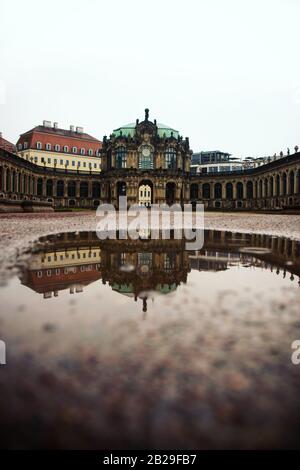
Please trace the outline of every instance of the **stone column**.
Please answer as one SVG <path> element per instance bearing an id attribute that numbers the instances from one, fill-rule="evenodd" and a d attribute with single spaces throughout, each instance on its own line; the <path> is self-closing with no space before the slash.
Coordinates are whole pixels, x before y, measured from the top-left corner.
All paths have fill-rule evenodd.
<path id="1" fill-rule="evenodd" d="M 283 194 L 283 177 L 281 173 L 280 175 L 280 196 L 284 195 Z"/>
<path id="2" fill-rule="evenodd" d="M 236 182 L 234 182 L 232 183 L 233 187 L 233 200 L 236 200 L 237 198 L 237 191 Z"/>
<path id="3" fill-rule="evenodd" d="M 88 197 L 91 198 L 92 196 L 92 181 L 89 180 L 88 183 Z"/>
<path id="4" fill-rule="evenodd" d="M 34 181 L 34 194 L 36 197 L 37 193 L 37 179 L 35 176 Z"/>
<path id="5" fill-rule="evenodd" d="M 286 191 L 287 195 L 290 195 L 291 194 L 290 179 L 290 172 L 288 172 L 286 179 Z"/>
<path id="6" fill-rule="evenodd" d="M 64 182 L 64 197 L 67 198 L 68 196 L 68 179 L 65 179 Z"/>
<path id="7" fill-rule="evenodd" d="M 42 193 L 43 196 L 46 197 L 46 180 L 47 179 L 43 178 Z"/>
<path id="8" fill-rule="evenodd" d="M 256 199 L 257 197 L 257 180 L 254 180 L 253 183 L 253 199 Z"/>
<path id="9" fill-rule="evenodd" d="M 57 181 L 55 178 L 53 181 L 53 197 L 57 197 Z"/>
<path id="10" fill-rule="evenodd" d="M 76 198 L 80 198 L 80 181 L 78 180 L 77 179 L 75 183 L 76 185 L 75 196 Z"/>
<path id="11" fill-rule="evenodd" d="M 273 194 L 275 197 L 278 196 L 277 193 L 277 185 L 276 176 L 273 175 Z"/>
<path id="12" fill-rule="evenodd" d="M 294 194 L 298 194 L 299 190 L 299 181 L 298 181 L 300 176 L 297 169 L 295 169 L 294 174 L 295 175 L 294 178 Z"/>
<path id="13" fill-rule="evenodd" d="M 222 185 L 222 199 L 225 200 L 226 198 L 226 183 L 225 182 L 221 183 Z"/>

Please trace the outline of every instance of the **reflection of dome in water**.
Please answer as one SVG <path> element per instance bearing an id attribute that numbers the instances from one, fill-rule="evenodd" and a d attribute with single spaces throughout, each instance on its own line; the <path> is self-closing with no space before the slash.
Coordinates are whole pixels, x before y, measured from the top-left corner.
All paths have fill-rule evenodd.
<path id="1" fill-rule="evenodd" d="M 132 284 L 116 284 L 116 283 L 112 285 L 112 290 L 121 294 L 125 295 L 129 297 L 134 297 L 134 289 Z M 177 287 L 176 283 L 172 283 L 174 284 L 157 284 L 153 289 L 154 291 L 159 293 L 162 294 L 168 294 L 172 292 L 176 291 Z"/>

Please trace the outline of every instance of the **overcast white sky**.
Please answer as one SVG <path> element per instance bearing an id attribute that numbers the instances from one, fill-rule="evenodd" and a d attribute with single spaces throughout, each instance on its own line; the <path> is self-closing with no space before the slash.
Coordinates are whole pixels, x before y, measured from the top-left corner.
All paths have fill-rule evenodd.
<path id="1" fill-rule="evenodd" d="M 178 129 L 185 136 L 189 136 L 193 151 L 218 149 L 242 156 L 274 154 L 300 143 L 300 0 L 57 0 L 0 0 L 0 129 L 5 137 L 15 142 L 21 133 L 41 123 L 43 119 L 58 121 L 60 126 L 68 128 L 70 124 L 82 125 L 86 131 L 99 138 L 123 124 L 144 118 L 144 107 L 150 107 L 150 117 Z"/>

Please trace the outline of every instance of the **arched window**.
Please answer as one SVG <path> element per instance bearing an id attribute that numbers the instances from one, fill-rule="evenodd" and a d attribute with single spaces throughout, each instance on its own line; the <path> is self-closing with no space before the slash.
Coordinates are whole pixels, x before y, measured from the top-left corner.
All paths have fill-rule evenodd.
<path id="1" fill-rule="evenodd" d="M 91 149 L 88 150 L 88 155 L 91 156 L 93 155 L 93 150 Z"/>
<path id="2" fill-rule="evenodd" d="M 86 149 L 82 148 L 80 150 L 81 155 L 84 155 L 85 154 L 85 150 Z"/>
<path id="3" fill-rule="evenodd" d="M 22 145 L 20 142 L 18 145 L 18 149 L 21 150 L 22 150 Z"/>
<path id="4" fill-rule="evenodd" d="M 77 153 L 77 147 L 73 146 L 75 147 L 72 147 L 72 151 L 73 153 Z"/>
<path id="5" fill-rule="evenodd" d="M 295 172 L 291 171 L 289 177 L 289 194 L 294 194 L 294 173 Z"/>
<path id="6" fill-rule="evenodd" d="M 43 194 L 43 182 L 42 178 L 38 178 L 37 183 L 37 194 L 38 196 L 42 196 Z M 23 187 L 23 192 L 25 191 Z"/>
<path id="7" fill-rule="evenodd" d="M 268 181 L 266 177 L 264 180 L 264 193 L 265 197 L 268 197 L 269 196 L 268 189 L 269 189 L 268 186 Z"/>
<path id="8" fill-rule="evenodd" d="M 287 177 L 285 172 L 284 171 L 282 179 L 283 191 L 283 195 L 286 195 L 287 193 Z"/>
<path id="9" fill-rule="evenodd" d="M 98 182 L 93 182 L 92 185 L 92 197 L 95 198 L 99 198 L 101 194 L 100 193 L 100 183 Z"/>
<path id="10" fill-rule="evenodd" d="M 272 196 L 274 195 L 274 181 L 272 175 L 269 180 L 269 196 L 273 197 Z"/>
<path id="11" fill-rule="evenodd" d="M 226 199 L 231 200 L 233 199 L 233 187 L 232 182 L 231 184 L 230 182 L 226 184 Z"/>
<path id="12" fill-rule="evenodd" d="M 116 156 L 115 154 L 116 160 L 116 168 L 126 168 L 127 164 L 127 152 L 125 147 L 123 146 L 119 146 L 121 147 L 117 147 L 116 152 Z"/>
<path id="13" fill-rule="evenodd" d="M 88 182 L 85 181 L 80 183 L 80 197 L 84 198 L 88 197 Z"/>
<path id="14" fill-rule="evenodd" d="M 140 147 L 139 156 L 139 169 L 145 170 L 148 169 L 153 169 L 153 151 L 151 146 L 145 144 Z"/>
<path id="15" fill-rule="evenodd" d="M 46 143 L 46 150 L 51 150 L 51 144 L 50 143 Z"/>
<path id="16" fill-rule="evenodd" d="M 166 149 L 165 156 L 165 168 L 168 169 L 176 169 L 176 151 L 174 148 L 170 147 Z"/>
<path id="17" fill-rule="evenodd" d="M 46 186 L 46 196 L 48 197 L 52 197 L 53 195 L 53 182 L 50 178 L 48 181 L 47 179 Z"/>
<path id="18" fill-rule="evenodd" d="M 42 143 L 41 142 L 37 142 L 36 145 L 37 149 L 40 149 L 38 150 L 42 149 Z"/>
<path id="19" fill-rule="evenodd" d="M 60 151 L 60 146 L 61 145 L 57 144 L 55 146 L 55 151 L 59 151 L 58 152 Z"/>
<path id="20" fill-rule="evenodd" d="M 210 199 L 210 185 L 209 183 L 205 183 L 204 185 L 203 183 L 202 194 L 203 198 L 206 199 Z"/>
<path id="21" fill-rule="evenodd" d="M 214 193 L 215 193 L 214 195 L 215 199 L 221 199 L 222 197 L 222 187 L 221 183 L 216 183 L 214 187 Z"/>
<path id="22" fill-rule="evenodd" d="M 247 192 L 247 197 L 248 199 L 252 199 L 253 197 L 253 183 L 252 181 L 248 181 L 247 184 L 247 188 L 246 186 Z"/>
<path id="23" fill-rule="evenodd" d="M 64 197 L 64 182 L 63 180 L 59 180 L 58 182 L 57 180 L 57 197 Z"/>
<path id="24" fill-rule="evenodd" d="M 63 148 L 64 152 L 66 152 L 67 154 L 68 150 L 68 146 L 64 146 Z"/>
<path id="25" fill-rule="evenodd" d="M 76 182 L 74 181 L 69 181 L 68 186 L 68 196 L 71 197 L 75 197 L 76 195 Z"/>
<path id="26" fill-rule="evenodd" d="M 237 186 L 237 199 L 243 199 L 244 196 L 243 195 L 244 191 L 243 184 L 242 182 L 238 182 L 236 188 Z"/>
<path id="27" fill-rule="evenodd" d="M 197 200 L 198 198 L 198 184 L 194 183 L 192 185 L 191 183 L 190 190 L 190 199 L 193 200 Z"/>

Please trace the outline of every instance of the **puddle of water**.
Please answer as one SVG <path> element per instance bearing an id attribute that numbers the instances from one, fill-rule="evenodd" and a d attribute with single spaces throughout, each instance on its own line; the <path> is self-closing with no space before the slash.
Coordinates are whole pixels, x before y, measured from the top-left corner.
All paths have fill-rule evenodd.
<path id="1" fill-rule="evenodd" d="M 128 415 L 137 405 L 131 401 L 144 396 L 138 408 L 141 416 L 147 421 L 147 405 L 162 424 L 155 424 L 161 443 L 186 446 L 188 433 L 185 420 L 189 416 L 189 426 L 195 433 L 212 432 L 212 441 L 225 446 L 244 439 L 251 443 L 257 438 L 246 418 L 243 429 L 238 430 L 230 413 L 225 425 L 233 428 L 227 440 L 218 433 L 224 424 L 214 417 L 214 406 L 210 424 L 198 429 L 197 418 L 203 417 L 199 404 L 206 393 L 202 380 L 221 393 L 215 407 L 224 407 L 228 399 L 227 394 L 246 389 L 251 396 L 261 393 L 263 404 L 256 401 L 258 421 L 274 415 L 276 404 L 265 406 L 264 399 L 272 404 L 275 388 L 289 370 L 290 345 L 300 331 L 298 310 L 300 265 L 300 244 L 295 241 L 270 236 L 213 231 L 206 231 L 203 250 L 188 253 L 182 240 L 99 240 L 94 232 L 68 233 L 41 238 L 33 247 L 31 255 L 25 263 L 20 259 L 20 273 L 1 289 L 0 337 L 7 344 L 7 364 L 1 369 L 4 391 L 9 395 L 16 383 L 20 415 L 28 415 L 28 403 L 21 391 L 29 385 L 18 379 L 19 370 L 24 370 L 36 382 L 36 370 L 51 373 L 50 381 L 75 388 L 80 416 L 101 404 L 100 423 L 95 424 L 90 415 L 87 419 L 92 444 L 96 435 L 107 436 L 105 443 L 116 442 L 129 446 L 126 435 L 135 443 L 146 438 L 140 431 L 141 422 Z M 32 392 L 35 411 L 40 419 L 44 446 L 49 446 L 48 426 L 52 418 L 40 410 L 50 398 L 52 410 L 51 385 L 37 384 Z M 107 397 L 99 399 L 96 390 L 106 393 L 113 390 L 117 401 L 111 400 L 122 415 L 123 438 L 114 438 L 111 404 Z M 36 433 L 18 436 L 15 444 L 31 445 L 36 442 Z M 63 429 L 59 442 L 81 446 L 85 438 L 79 435 L 74 444 Z M 287 380 L 282 393 L 289 397 L 291 408 L 296 403 L 293 388 Z M 69 398 L 59 389 L 56 394 L 73 419 Z M 165 423 L 177 421 L 176 433 L 166 432 Z M 274 446 L 281 432 L 272 430 L 272 418 L 266 432 L 274 433 Z M 146 395 L 148 387 L 161 409 Z M 19 420 L 9 414 L 7 420 Z M 272 369 L 279 365 L 281 372 Z M 292 369 L 299 379 L 298 370 Z M 66 376 L 71 383 L 65 385 Z M 7 409 L 17 404 L 13 401 Z M 96 366 L 97 374 L 91 372 Z M 121 412 L 120 400 L 124 405 Z"/>

